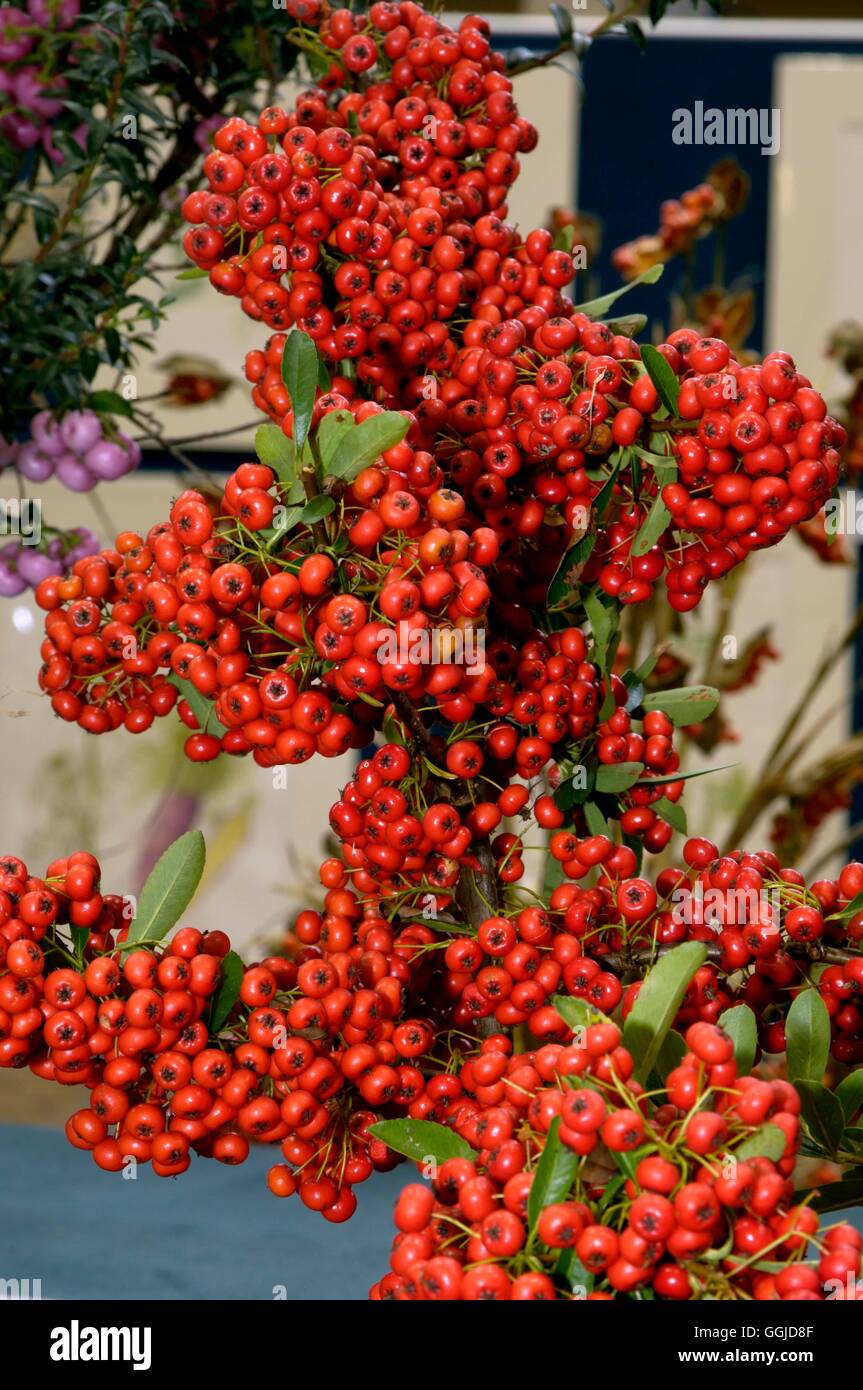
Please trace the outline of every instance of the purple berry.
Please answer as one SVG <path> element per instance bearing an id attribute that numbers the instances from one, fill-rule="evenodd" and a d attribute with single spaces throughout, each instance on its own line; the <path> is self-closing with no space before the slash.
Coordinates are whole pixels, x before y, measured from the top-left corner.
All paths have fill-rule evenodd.
<path id="1" fill-rule="evenodd" d="M 33 440 L 43 454 L 51 456 L 58 456 L 66 451 L 67 447 L 63 439 L 57 419 L 48 411 L 42 411 L 32 418 L 31 425 L 31 435 Z"/>
<path id="2" fill-rule="evenodd" d="M 60 433 L 67 448 L 76 455 L 84 455 L 102 436 L 101 422 L 94 412 L 88 410 L 70 411 L 60 422 Z"/>
<path id="3" fill-rule="evenodd" d="M 85 453 L 84 462 L 96 477 L 103 480 L 115 480 L 130 470 L 133 466 L 130 454 L 118 443 L 102 439 Z"/>
<path id="4" fill-rule="evenodd" d="M 0 597 L 14 597 L 21 594 L 27 587 L 27 583 L 4 561 L 0 560 Z"/>
<path id="5" fill-rule="evenodd" d="M 45 481 L 53 475 L 56 463 L 56 459 L 47 455 L 40 450 L 35 443 L 29 442 L 21 447 L 17 460 L 17 468 L 20 473 L 31 481 L 39 483 Z"/>
<path id="6" fill-rule="evenodd" d="M 33 589 L 44 579 L 50 575 L 61 573 L 63 568 L 62 563 L 38 551 L 24 547 L 17 561 L 17 572 Z"/>
<path id="7" fill-rule="evenodd" d="M 66 453 L 61 456 L 57 463 L 56 470 L 57 480 L 74 492 L 83 492 L 91 490 L 96 484 L 97 479 L 87 466 L 71 453 Z"/>

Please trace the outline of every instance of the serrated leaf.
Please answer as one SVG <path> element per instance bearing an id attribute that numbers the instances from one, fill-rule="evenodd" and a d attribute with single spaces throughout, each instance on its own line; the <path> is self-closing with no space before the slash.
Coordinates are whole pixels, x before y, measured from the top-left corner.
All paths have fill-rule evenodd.
<path id="1" fill-rule="evenodd" d="M 342 437 L 329 466 L 329 475 L 345 482 L 350 482 L 365 468 L 373 464 L 382 453 L 400 443 L 407 433 L 411 423 L 399 412 L 385 411 L 367 418 Z"/>
<path id="2" fill-rule="evenodd" d="M 314 342 L 307 334 L 295 328 L 286 338 L 281 365 L 281 376 L 289 396 L 293 415 L 293 437 L 299 450 L 307 438 L 313 414 L 319 375 L 319 358 Z"/>
<path id="3" fill-rule="evenodd" d="M 476 1154 L 469 1144 L 452 1130 L 436 1122 L 406 1118 L 380 1121 L 369 1127 L 369 1132 L 393 1150 L 417 1161 L 431 1161 L 440 1164 L 451 1158 L 458 1157 L 472 1159 Z"/>
<path id="4" fill-rule="evenodd" d="M 533 1233 L 544 1208 L 564 1199 L 568 1193 L 579 1165 L 579 1156 L 559 1140 L 560 1117 L 555 1117 L 550 1124 L 543 1152 L 535 1169 L 528 1200 L 528 1217 L 529 1231 Z"/>
<path id="5" fill-rule="evenodd" d="M 671 802 L 667 797 L 662 797 L 651 804 L 651 809 L 660 816 L 679 833 L 687 835 L 687 819 L 684 807 L 678 803 Z"/>
<path id="6" fill-rule="evenodd" d="M 136 912 L 122 949 L 126 950 L 139 942 L 159 942 L 181 918 L 193 896 L 203 873 L 206 855 L 204 837 L 198 829 L 185 833 L 172 843 L 156 862 L 138 897 Z"/>
<path id="7" fill-rule="evenodd" d="M 809 1134 L 828 1156 L 834 1156 L 840 1144 L 845 1126 L 843 1107 L 838 1097 L 819 1081 L 798 1079 L 793 1083 L 800 1098 L 802 1116 Z"/>
<path id="8" fill-rule="evenodd" d="M 835 1093 L 843 1108 L 846 1124 L 850 1124 L 854 1116 L 863 1106 L 863 1067 L 849 1073 L 839 1084 L 835 1089 Z"/>
<path id="9" fill-rule="evenodd" d="M 761 1156 L 766 1157 L 774 1162 L 778 1162 L 784 1154 L 788 1142 L 784 1133 L 777 1125 L 766 1122 L 732 1151 L 736 1160 L 742 1161 Z"/>
<path id="10" fill-rule="evenodd" d="M 658 710 L 664 713 L 676 727 L 686 726 L 703 722 L 717 707 L 720 700 L 720 692 L 715 688 L 703 684 L 655 692 L 646 695 L 641 705 L 645 711 Z"/>
<path id="11" fill-rule="evenodd" d="M 619 298 L 640 284 L 654 284 L 661 277 L 664 268 L 661 264 L 652 266 L 618 289 L 598 298 L 577 306 L 575 311 L 584 313 L 595 319 L 601 319 Z"/>
<path id="12" fill-rule="evenodd" d="M 280 427 L 272 423 L 259 425 L 255 432 L 254 445 L 257 456 L 261 463 L 270 467 L 283 483 L 294 484 L 297 475 L 296 450 L 293 440 L 284 434 Z"/>
<path id="13" fill-rule="evenodd" d="M 644 521 L 638 529 L 630 550 L 632 556 L 639 557 L 647 553 L 662 537 L 671 522 L 671 515 L 660 493 L 657 493 L 646 516 Z"/>
<path id="14" fill-rule="evenodd" d="M 222 960 L 220 984 L 212 1003 L 209 1030 L 214 1034 L 220 1030 L 227 1020 L 239 995 L 245 969 L 242 959 L 236 952 L 230 950 Z"/>
<path id="15" fill-rule="evenodd" d="M 810 987 L 801 991 L 792 1002 L 786 1020 L 785 1030 L 788 1079 L 794 1084 L 801 1080 L 820 1082 L 826 1069 L 829 1053 L 831 1033 L 830 1016 L 819 991 Z"/>
<path id="16" fill-rule="evenodd" d="M 747 1004 L 739 1004 L 727 1009 L 720 1015 L 718 1023 L 728 1034 L 734 1046 L 734 1057 L 739 1076 L 747 1075 L 751 1072 L 757 1049 L 757 1023 L 752 1009 Z"/>
<path id="17" fill-rule="evenodd" d="M 624 1026 L 623 1044 L 631 1053 L 635 1062 L 635 1075 L 644 1083 L 655 1063 L 664 1039 L 676 1017 L 690 981 L 707 958 L 707 948 L 702 942 L 687 942 L 678 946 L 657 961 L 647 974 Z"/>
<path id="18" fill-rule="evenodd" d="M 100 390 L 92 393 L 87 400 L 86 404 L 88 408 L 99 413 L 114 415 L 120 415 L 130 419 L 133 415 L 132 404 L 118 393 L 110 390 Z"/>
<path id="19" fill-rule="evenodd" d="M 336 509 L 336 503 L 333 497 L 325 495 L 320 495 L 309 500 L 301 512 L 301 520 L 305 523 L 311 525 L 331 514 Z"/>
<path id="20" fill-rule="evenodd" d="M 598 792 L 619 793 L 627 790 L 638 781 L 645 769 L 645 765 L 640 762 L 622 762 L 614 764 L 601 764 L 597 770 L 595 786 Z"/>

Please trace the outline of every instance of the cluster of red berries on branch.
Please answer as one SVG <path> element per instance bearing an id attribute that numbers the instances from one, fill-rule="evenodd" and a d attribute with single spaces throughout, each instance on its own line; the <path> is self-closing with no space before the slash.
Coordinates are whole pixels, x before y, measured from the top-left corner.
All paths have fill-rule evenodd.
<path id="1" fill-rule="evenodd" d="M 768 1300 L 818 1299 L 853 1286 L 861 1264 L 861 1236 L 847 1223 L 819 1233 L 818 1215 L 793 1200 L 792 1172 L 799 1139 L 799 1098 L 789 1083 L 737 1076 L 731 1039 L 713 1024 L 695 1023 L 686 1033 L 686 1053 L 660 1093 L 647 1093 L 634 1075 L 635 1063 L 614 1023 L 586 1025 L 577 1043 L 544 1045 L 536 1052 L 513 1053 L 508 1037 L 494 1034 L 461 1068 L 458 1100 L 448 1102 L 453 1130 L 465 1143 L 465 1155 L 447 1158 L 436 1167 L 431 1187 L 410 1185 L 397 1200 L 390 1270 L 371 1290 L 373 1300 L 497 1300 L 610 1299 L 649 1289 L 660 1299 L 733 1298 Z M 817 1243 L 818 1261 L 805 1259 L 810 1239 Z"/>
<path id="2" fill-rule="evenodd" d="M 295 37 L 326 73 L 294 106 L 223 126 L 204 169 L 211 187 L 186 199 L 188 254 L 274 333 L 246 362 L 255 402 L 270 418 L 219 496 L 188 489 L 146 535 L 128 532 L 35 591 L 46 618 L 39 680 L 58 716 L 91 732 L 141 732 L 176 707 L 191 760 L 250 755 L 264 769 L 365 750 L 329 815 L 339 848 L 320 866 L 323 905 L 301 911 L 281 952 L 244 966 L 223 933 L 171 927 L 148 883 L 136 906 L 102 893 L 96 860 L 76 854 L 35 878 L 18 858 L 0 860 L 0 1063 L 91 1090 L 66 1132 L 105 1169 L 149 1161 L 160 1176 L 183 1172 L 193 1153 L 238 1164 L 254 1142 L 281 1146 L 268 1186 L 339 1222 L 353 1214 L 356 1185 L 405 1154 L 405 1121 L 457 1147 L 428 1190 L 409 1189 L 399 1206 L 392 1267 L 373 1297 L 567 1297 L 586 1280 L 589 1296 L 821 1298 L 826 1280 L 860 1272 L 860 1238 L 824 1235 L 817 1269 L 803 1259 L 818 1219 L 791 1199 L 802 1102 L 793 1086 L 745 1075 L 761 1053 L 782 1053 L 803 1011 L 819 1041 L 809 1052 L 814 1087 L 827 1066 L 863 1062 L 863 865 L 811 884 L 768 851 L 722 854 L 705 838 L 686 839 L 682 864 L 643 878 L 641 852 L 660 853 L 686 824 L 675 730 L 710 717 L 718 691 L 649 691 L 650 660 L 633 672 L 619 664 L 620 608 L 649 600 L 660 577 L 676 611 L 695 608 L 707 583 L 817 513 L 836 481 L 843 432 L 785 353 L 742 367 L 724 342 L 685 331 L 645 348 L 566 298 L 574 261 L 541 230 L 523 237 L 506 222 L 506 192 L 537 135 L 518 114 L 503 63 L 474 15 L 454 31 L 408 0 L 355 14 L 312 0 L 288 0 Z M 530 821 L 548 834 L 547 889 L 525 883 Z M 196 832 L 168 850 L 171 874 L 198 855 Z M 547 1174 L 564 1162 L 567 1190 L 548 1197 Z M 661 1022 L 650 1016 L 658 988 L 666 990 Z"/>

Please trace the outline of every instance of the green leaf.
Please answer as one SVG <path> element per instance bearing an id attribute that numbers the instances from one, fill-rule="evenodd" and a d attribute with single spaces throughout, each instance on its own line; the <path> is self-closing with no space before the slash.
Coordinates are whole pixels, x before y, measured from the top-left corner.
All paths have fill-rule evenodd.
<path id="1" fill-rule="evenodd" d="M 794 1084 L 801 1080 L 820 1082 L 826 1068 L 829 1054 L 831 1030 L 829 1013 L 820 993 L 810 986 L 796 996 L 789 1010 L 786 1021 L 787 1078 Z"/>
<path id="2" fill-rule="evenodd" d="M 333 410 L 322 416 L 316 435 L 316 442 L 323 466 L 324 475 L 328 471 L 342 437 L 355 426 L 354 416 L 347 410 Z"/>
<path id="3" fill-rule="evenodd" d="M 476 1154 L 469 1144 L 452 1130 L 432 1121 L 409 1119 L 381 1120 L 370 1127 L 370 1132 L 393 1150 L 417 1161 L 432 1161 L 440 1164 L 452 1157 L 473 1158 Z"/>
<path id="4" fill-rule="evenodd" d="M 175 277 L 177 280 L 186 281 L 208 277 L 209 271 L 199 267 L 191 267 L 178 272 Z"/>
<path id="5" fill-rule="evenodd" d="M 319 373 L 319 360 L 317 350 L 311 338 L 301 330 L 295 329 L 287 337 L 282 355 L 281 374 L 290 399 L 293 416 L 293 435 L 297 448 L 301 448 L 307 438 L 314 409 Z"/>
<path id="6" fill-rule="evenodd" d="M 181 697 L 186 700 L 195 715 L 200 729 L 220 738 L 227 730 L 216 717 L 214 703 L 196 689 L 193 683 L 172 672 L 167 678 L 167 683 L 174 685 Z"/>
<path id="7" fill-rule="evenodd" d="M 551 1004 L 570 1029 L 576 1030 L 588 1027 L 595 1023 L 607 1021 L 604 1015 L 585 999 L 556 994 L 552 997 Z"/>
<path id="8" fill-rule="evenodd" d="M 787 1143 L 786 1137 L 782 1129 L 768 1122 L 763 1125 L 734 1149 L 733 1153 L 738 1162 L 761 1156 L 769 1158 L 772 1162 L 778 1162 L 783 1156 Z"/>
<path id="9" fill-rule="evenodd" d="M 528 1215 L 529 1231 L 533 1233 L 544 1208 L 564 1199 L 568 1193 L 578 1168 L 579 1156 L 560 1141 L 559 1135 L 560 1119 L 556 1116 L 551 1122 L 543 1151 L 535 1170 L 528 1200 Z"/>
<path id="10" fill-rule="evenodd" d="M 808 1199 L 808 1203 L 816 1212 L 823 1213 L 863 1207 L 863 1176 L 846 1176 L 842 1179 L 825 1185 L 820 1191 L 816 1188 L 814 1197 L 811 1189 L 794 1193 L 792 1199 L 794 1203 Z"/>
<path id="11" fill-rule="evenodd" d="M 863 1106 L 863 1067 L 849 1073 L 839 1084 L 835 1089 L 835 1093 L 843 1108 L 846 1124 L 850 1124 L 854 1116 Z"/>
<path id="12" fill-rule="evenodd" d="M 863 909 L 863 893 L 859 893 L 845 905 L 840 912 L 830 914 L 830 920 L 843 920 L 855 915 Z"/>
<path id="13" fill-rule="evenodd" d="M 132 404 L 118 393 L 110 390 L 100 390 L 90 394 L 86 403 L 88 408 L 97 412 L 112 415 L 120 415 L 130 419 L 133 415 Z"/>
<path id="14" fill-rule="evenodd" d="M 245 968 L 242 960 L 236 952 L 230 950 L 223 959 L 220 985 L 212 1003 L 209 1028 L 211 1033 L 217 1033 L 226 1022 L 239 995 Z"/>
<path id="15" fill-rule="evenodd" d="M 608 823 L 600 808 L 592 801 L 586 801 L 584 805 L 584 815 L 591 835 L 603 835 L 610 838 L 610 831 Z"/>
<path id="16" fill-rule="evenodd" d="M 735 763 L 687 772 L 677 772 L 665 775 L 645 777 L 641 779 L 641 785 L 654 787 L 659 785 L 689 780 L 709 775 L 739 766 Z"/>
<path id="17" fill-rule="evenodd" d="M 138 898 L 137 909 L 126 940 L 121 946 L 124 950 L 141 941 L 151 942 L 160 941 L 179 920 L 193 897 L 202 876 L 206 854 L 204 838 L 199 829 L 185 833 L 175 840 L 159 858 L 148 877 Z"/>
<path id="18" fill-rule="evenodd" d="M 678 416 L 679 385 L 677 376 L 670 365 L 656 347 L 645 343 L 641 348 L 641 359 L 662 403 L 672 416 Z"/>
<path id="19" fill-rule="evenodd" d="M 662 710 L 676 727 L 686 726 L 703 722 L 718 706 L 721 695 L 717 689 L 704 685 L 695 685 L 668 690 L 655 692 L 646 695 L 641 705 L 645 711 L 652 710 Z"/>
<path id="20" fill-rule="evenodd" d="M 555 1269 L 556 1276 L 564 1281 L 572 1292 L 576 1290 L 583 1291 L 583 1297 L 593 1290 L 594 1278 L 586 1269 L 578 1257 L 574 1248 L 562 1251 Z"/>
<path id="21" fill-rule="evenodd" d="M 261 463 L 271 468 L 283 483 L 292 484 L 297 478 L 296 448 L 293 440 L 284 434 L 280 427 L 272 423 L 261 424 L 256 430 L 254 444 L 256 453 Z"/>
<path id="22" fill-rule="evenodd" d="M 617 793 L 625 791 L 636 783 L 645 769 L 645 765 L 640 762 L 624 762 L 600 765 L 597 770 L 595 789 L 601 792 Z"/>
<path id="23" fill-rule="evenodd" d="M 655 1066 L 660 1080 L 663 1084 L 669 1073 L 681 1063 L 686 1051 L 686 1045 L 682 1035 L 672 1028 L 666 1034 L 658 1053 Z"/>
<path id="24" fill-rule="evenodd" d="M 301 517 L 303 522 L 311 525 L 332 513 L 336 507 L 336 503 L 333 497 L 325 495 L 320 495 L 311 499 L 302 510 Z"/>
<path id="25" fill-rule="evenodd" d="M 596 593 L 588 593 L 584 599 L 584 607 L 591 629 L 597 662 L 603 670 L 608 646 L 614 627 L 614 620 L 610 609 L 604 605 Z"/>
<path id="26" fill-rule="evenodd" d="M 619 298 L 640 284 L 654 284 L 661 277 L 664 267 L 660 265 L 656 265 L 649 268 L 626 284 L 614 291 L 586 303 L 576 306 L 576 311 L 585 313 L 594 319 L 601 319 Z"/>
<path id="27" fill-rule="evenodd" d="M 547 601 L 549 608 L 561 605 L 566 598 L 575 596 L 577 586 L 569 580 L 570 571 L 585 563 L 590 556 L 596 544 L 596 532 L 588 530 L 572 545 L 566 550 L 550 583 L 547 593 Z"/>
<path id="28" fill-rule="evenodd" d="M 614 318 L 601 320 L 614 334 L 634 339 L 647 325 L 647 317 L 643 314 L 633 314 Z"/>
<path id="29" fill-rule="evenodd" d="M 733 1042 L 735 1059 L 738 1075 L 747 1075 L 751 1072 L 757 1048 L 757 1023 L 752 1009 L 747 1004 L 739 1004 L 727 1009 L 720 1015 L 718 1023 L 728 1034 Z"/>
<path id="30" fill-rule="evenodd" d="M 678 946 L 657 961 L 647 974 L 624 1026 L 623 1044 L 631 1053 L 635 1062 L 635 1075 L 643 1083 L 654 1066 L 664 1039 L 678 1012 L 690 980 L 706 959 L 708 948 L 701 942 L 687 942 Z"/>
<path id="31" fill-rule="evenodd" d="M 671 802 L 667 797 L 662 797 L 652 803 L 652 810 L 659 815 L 679 833 L 687 835 L 687 819 L 684 807 L 678 803 Z"/>
<path id="32" fill-rule="evenodd" d="M 369 417 L 356 426 L 341 439 L 329 466 L 329 475 L 349 483 L 365 468 L 373 464 L 382 452 L 392 448 L 402 440 L 408 431 L 410 422 L 399 412 L 385 411 Z"/>
<path id="33" fill-rule="evenodd" d="M 331 377 L 324 358 L 318 354 L 318 376 L 317 383 L 320 391 L 326 393 L 331 389 Z"/>
<path id="34" fill-rule="evenodd" d="M 408 747 L 407 740 L 402 724 L 391 714 L 387 713 L 383 719 L 381 732 L 386 742 L 393 743 L 402 747 Z"/>
<path id="35" fill-rule="evenodd" d="M 845 1124 L 843 1108 L 838 1097 L 819 1081 L 802 1079 L 796 1079 L 794 1084 L 801 1101 L 802 1116 L 812 1139 L 831 1157 L 835 1154 L 841 1142 Z"/>
<path id="36" fill-rule="evenodd" d="M 671 515 L 660 493 L 657 493 L 644 521 L 638 530 L 630 550 L 630 554 L 637 557 L 646 554 L 659 540 L 667 529 L 671 521 Z"/>
<path id="37" fill-rule="evenodd" d="M 551 894 L 566 878 L 562 862 L 556 859 L 549 853 L 546 857 L 542 888 L 542 896 L 547 899 Z"/>

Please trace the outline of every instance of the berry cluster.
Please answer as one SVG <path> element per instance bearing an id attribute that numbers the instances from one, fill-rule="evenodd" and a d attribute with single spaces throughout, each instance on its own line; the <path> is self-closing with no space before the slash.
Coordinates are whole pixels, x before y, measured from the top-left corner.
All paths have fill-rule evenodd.
<path id="1" fill-rule="evenodd" d="M 31 482 L 41 483 L 54 476 L 71 491 L 82 492 L 89 491 L 101 481 L 113 481 L 137 467 L 141 457 L 140 447 L 136 441 L 117 431 L 105 432 L 103 418 L 92 411 L 84 409 L 69 412 L 60 420 L 48 411 L 43 411 L 34 416 L 31 422 L 31 439 L 18 448 L 14 461 L 16 469 Z"/>
<path id="2" fill-rule="evenodd" d="M 456 33 L 415 5 L 373 4 L 367 18 L 343 9 L 330 15 L 320 27 L 320 41 L 343 60 L 333 72 L 349 91 L 330 106 L 323 88 L 299 96 L 293 112 L 268 107 L 253 126 L 237 117 L 223 126 L 203 167 L 210 189 L 188 195 L 182 213 L 194 225 L 183 241 L 187 252 L 221 292 L 239 296 L 245 312 L 277 329 L 298 323 L 330 361 L 355 360 L 361 381 L 393 385 L 422 366 L 446 370 L 454 351 L 446 325 L 460 303 L 474 295 L 514 242 L 514 232 L 501 222 L 508 187 L 519 172 L 517 154 L 535 146 L 536 130 L 518 115 L 500 56 L 491 52 L 486 21 L 469 15 Z M 288 9 L 309 28 L 321 17 L 293 0 Z M 333 283 L 337 301 L 332 307 L 327 282 Z M 564 266 L 562 285 L 572 276 Z"/>
<path id="3" fill-rule="evenodd" d="M 687 1031 L 684 1061 L 667 1077 L 664 1095 L 646 1094 L 633 1075 L 633 1061 L 615 1024 L 590 1024 L 569 1044 L 548 1043 L 536 1052 L 513 1054 L 508 1037 L 494 1034 L 466 1062 L 432 1115 L 445 1120 L 474 1151 L 473 1157 L 447 1159 L 438 1167 L 431 1187 L 407 1186 L 396 1204 L 391 1270 L 371 1291 L 372 1299 L 493 1300 L 603 1299 L 626 1296 L 649 1287 L 660 1298 L 683 1300 L 699 1297 L 775 1299 L 821 1298 L 824 1282 L 860 1272 L 860 1234 L 847 1224 L 823 1235 L 819 1265 L 805 1263 L 807 1245 L 818 1229 L 818 1218 L 808 1207 L 791 1204 L 793 1166 L 799 1137 L 799 1100 L 791 1085 L 737 1076 L 731 1039 L 717 1026 L 697 1022 Z M 530 1200 L 541 1154 L 548 1144 L 574 1154 L 568 1185 L 534 1217 Z M 767 1120 L 785 1143 L 779 1158 L 767 1158 L 752 1139 Z M 607 1189 L 607 1181 L 619 1168 L 626 1180 Z M 771 1259 L 786 1265 L 777 1274 Z"/>
<path id="4" fill-rule="evenodd" d="M 35 588 L 48 577 L 67 574 L 79 560 L 96 554 L 99 549 L 99 540 L 95 533 L 87 527 L 78 527 L 61 533 L 51 528 L 47 538 L 44 526 L 38 546 L 15 539 L 0 547 L 0 597 L 15 597 L 30 587 Z"/>

